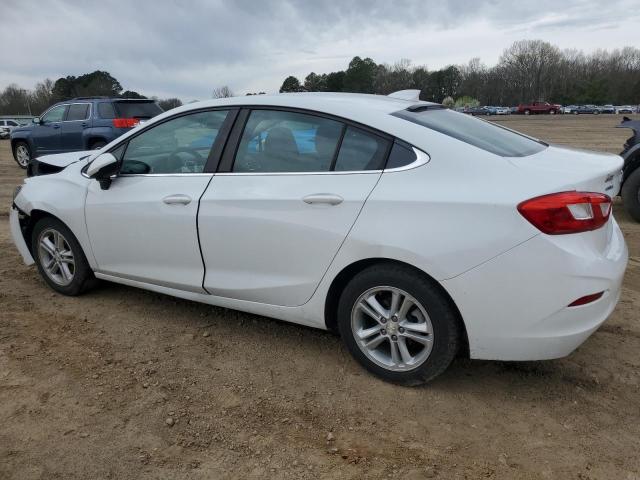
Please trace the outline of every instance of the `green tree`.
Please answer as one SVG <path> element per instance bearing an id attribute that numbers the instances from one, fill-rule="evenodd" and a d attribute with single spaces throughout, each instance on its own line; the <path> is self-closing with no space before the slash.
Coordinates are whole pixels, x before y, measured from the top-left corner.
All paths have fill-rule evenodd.
<path id="1" fill-rule="evenodd" d="M 84 74 L 78 77 L 72 76 L 57 79 L 52 90 L 54 99 L 58 101 L 80 96 L 100 96 L 115 97 L 119 96 L 123 89 L 118 80 L 105 71 L 98 70 L 91 73 Z"/>
<path id="2" fill-rule="evenodd" d="M 177 98 L 170 98 L 166 99 L 158 100 L 158 105 L 165 111 L 182 106 L 183 105 L 181 100 Z"/>
<path id="3" fill-rule="evenodd" d="M 302 91 L 302 87 L 298 79 L 293 76 L 288 76 L 284 81 L 279 91 L 280 93 L 291 92 L 298 92 Z"/>
<path id="4" fill-rule="evenodd" d="M 327 74 L 326 83 L 326 90 L 330 92 L 340 92 L 344 91 L 344 87 L 345 71 L 338 71 L 336 72 L 332 72 Z"/>
<path id="5" fill-rule="evenodd" d="M 325 74 L 319 75 L 313 72 L 312 72 L 304 79 L 304 90 L 311 92 L 319 92 L 327 90 L 327 75 Z"/>
<path id="6" fill-rule="evenodd" d="M 374 93 L 375 91 L 374 87 L 376 72 L 377 74 L 377 64 L 370 58 L 363 59 L 357 56 L 351 60 L 348 68 L 345 73 L 343 89 L 348 92 L 367 93 Z"/>
<path id="7" fill-rule="evenodd" d="M 147 97 L 140 94 L 137 92 L 128 90 L 124 92 L 121 95 L 122 98 L 135 99 L 146 99 Z"/>

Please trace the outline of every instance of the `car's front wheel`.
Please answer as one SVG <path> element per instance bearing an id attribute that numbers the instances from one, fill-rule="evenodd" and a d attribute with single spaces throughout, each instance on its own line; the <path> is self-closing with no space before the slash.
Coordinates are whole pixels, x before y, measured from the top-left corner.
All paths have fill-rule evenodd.
<path id="1" fill-rule="evenodd" d="M 95 282 L 95 278 L 79 243 L 71 231 L 60 221 L 52 217 L 44 217 L 38 221 L 33 228 L 31 242 L 33 256 L 40 274 L 52 289 L 65 295 L 75 296 L 83 292 Z"/>
<path id="2" fill-rule="evenodd" d="M 621 194 L 625 208 L 634 220 L 640 222 L 640 168 L 637 168 L 625 181 L 621 190 Z"/>
<path id="3" fill-rule="evenodd" d="M 453 306 L 432 280 L 405 266 L 385 263 L 369 267 L 355 276 L 344 289 L 338 305 L 338 326 L 342 339 L 355 359 L 369 371 L 386 380 L 405 385 L 416 385 L 428 382 L 445 371 L 458 352 L 462 338 L 460 321 Z"/>
<path id="4" fill-rule="evenodd" d="M 26 169 L 28 165 L 31 158 L 31 152 L 29 146 L 26 142 L 19 141 L 14 144 L 13 153 L 14 158 L 16 162 L 21 168 Z"/>

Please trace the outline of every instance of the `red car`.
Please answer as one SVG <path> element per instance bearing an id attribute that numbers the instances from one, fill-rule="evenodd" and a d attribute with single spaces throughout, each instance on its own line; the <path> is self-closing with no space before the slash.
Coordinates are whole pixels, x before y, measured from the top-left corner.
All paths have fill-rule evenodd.
<path id="1" fill-rule="evenodd" d="M 519 104 L 517 112 L 523 114 L 527 115 L 532 114 L 556 114 L 561 112 L 561 106 L 557 104 L 551 104 L 547 102 L 532 102 L 528 104 Z"/>

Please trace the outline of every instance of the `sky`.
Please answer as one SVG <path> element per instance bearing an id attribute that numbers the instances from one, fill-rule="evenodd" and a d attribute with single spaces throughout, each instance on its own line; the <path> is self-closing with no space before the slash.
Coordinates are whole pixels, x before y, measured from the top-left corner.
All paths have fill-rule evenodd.
<path id="1" fill-rule="evenodd" d="M 631 46 L 640 47 L 640 2 L 636 0 L 341 0 L 40 0 L 0 0 L 0 90 L 12 82 L 29 89 L 43 79 L 88 73 L 98 69 L 110 72 L 126 89 L 161 98 L 177 97 L 185 101 L 210 98 L 213 88 L 228 85 L 235 94 L 263 91 L 276 94 L 285 77 L 295 75 L 302 81 L 309 72 L 324 73 L 345 69 L 353 56 L 370 57 L 378 63 L 392 63 L 403 58 L 433 70 L 451 64 L 462 64 L 477 56 L 487 65 L 495 64 L 506 47 L 520 39 L 542 39 L 563 48 L 579 49 L 587 52 Z"/>

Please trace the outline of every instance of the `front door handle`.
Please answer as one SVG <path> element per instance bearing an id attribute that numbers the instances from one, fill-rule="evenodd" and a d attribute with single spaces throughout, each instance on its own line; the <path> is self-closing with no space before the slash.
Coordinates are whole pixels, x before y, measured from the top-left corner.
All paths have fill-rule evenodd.
<path id="1" fill-rule="evenodd" d="M 170 205 L 175 204 L 187 205 L 193 200 L 188 195 L 178 194 L 173 194 L 175 195 L 170 195 L 163 198 L 163 202 Z"/>
<path id="2" fill-rule="evenodd" d="M 52 127 L 54 129 L 59 129 L 60 127 L 60 125 L 58 124 L 53 124 Z"/>
<path id="3" fill-rule="evenodd" d="M 317 193 L 319 194 L 313 194 L 303 197 L 303 201 L 308 204 L 322 204 L 337 205 L 343 202 L 343 197 L 335 194 Z"/>

